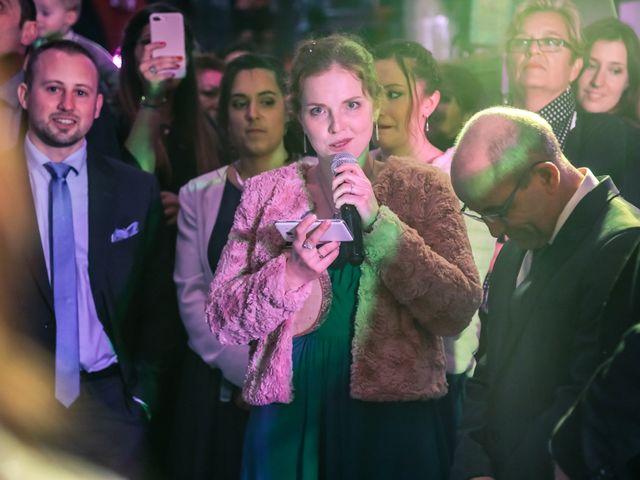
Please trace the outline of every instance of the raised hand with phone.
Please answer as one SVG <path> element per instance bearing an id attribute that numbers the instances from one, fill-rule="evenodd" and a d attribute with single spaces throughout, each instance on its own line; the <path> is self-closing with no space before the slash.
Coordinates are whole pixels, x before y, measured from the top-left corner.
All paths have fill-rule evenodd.
<path id="1" fill-rule="evenodd" d="M 179 208 L 178 189 L 192 178 L 219 167 L 219 143 L 217 134 L 199 106 L 197 84 L 194 70 L 190 67 L 193 36 L 184 23 L 181 12 L 161 3 L 154 3 L 136 12 L 131 18 L 125 29 L 122 45 L 122 64 L 117 104 L 121 111 L 119 131 L 123 133 L 125 149 L 143 170 L 157 175 L 163 195 L 162 199 L 166 222 L 171 225 L 175 224 Z"/>
<path id="2" fill-rule="evenodd" d="M 151 14 L 149 21 L 149 27 L 150 43 L 144 45 L 142 56 L 139 66 L 139 70 L 147 85 L 145 98 L 148 106 L 158 105 L 166 101 L 165 96 L 167 92 L 177 87 L 180 79 L 184 78 L 186 71 L 184 23 L 182 14 L 177 12 L 160 12 Z"/>

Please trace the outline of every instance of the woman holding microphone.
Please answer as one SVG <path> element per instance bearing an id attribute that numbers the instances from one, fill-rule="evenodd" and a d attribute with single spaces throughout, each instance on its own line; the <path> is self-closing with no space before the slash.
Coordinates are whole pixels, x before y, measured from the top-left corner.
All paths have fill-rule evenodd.
<path id="1" fill-rule="evenodd" d="M 301 43 L 292 64 L 291 89 L 293 109 L 318 157 L 306 157 L 301 161 L 248 180 L 211 288 L 206 313 L 210 326 L 222 344 L 250 344 L 250 360 L 243 395 L 252 408 L 245 439 L 242 474 L 244 479 L 391 478 L 446 478 L 449 469 L 444 436 L 433 399 L 446 394 L 445 365 L 441 335 L 456 334 L 467 325 L 480 299 L 480 286 L 456 199 L 446 176 L 438 170 L 409 159 L 392 158 L 382 165 L 367 155 L 381 94 L 371 55 L 355 38 L 336 35 Z M 315 219 L 329 219 L 345 203 L 355 206 L 361 221 L 365 259 L 361 265 L 335 261 L 341 248 L 339 242 L 321 242 L 330 222 L 311 228 Z M 301 218 L 290 248 L 275 228 L 274 221 Z M 337 154 L 350 154 L 358 161 L 331 169 L 332 161 Z"/>

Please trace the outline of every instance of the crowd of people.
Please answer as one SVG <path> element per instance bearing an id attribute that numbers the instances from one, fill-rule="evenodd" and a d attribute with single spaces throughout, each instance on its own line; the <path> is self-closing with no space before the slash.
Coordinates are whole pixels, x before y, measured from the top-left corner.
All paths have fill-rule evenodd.
<path id="1" fill-rule="evenodd" d="M 164 45 L 151 39 L 150 22 L 155 13 L 180 13 L 171 6 L 156 2 L 134 13 L 123 32 L 121 69 L 115 67 L 105 49 L 72 31 L 81 5 L 73 0 L 0 0 L 0 360 L 0 478 L 298 479 L 640 479 L 640 341 L 640 82 L 640 41 L 631 27 L 611 17 L 584 27 L 572 0 L 524 0 L 515 11 L 504 44 L 511 105 L 487 106 L 480 81 L 464 66 L 438 63 L 424 45 L 399 38 L 369 48 L 358 36 L 336 33 L 300 41 L 289 64 L 241 43 L 218 54 L 202 51 L 185 22 L 185 56 L 157 54 Z M 349 221 L 351 241 L 329 236 L 340 217 Z M 278 232 L 276 222 L 295 221 L 289 237 Z"/>

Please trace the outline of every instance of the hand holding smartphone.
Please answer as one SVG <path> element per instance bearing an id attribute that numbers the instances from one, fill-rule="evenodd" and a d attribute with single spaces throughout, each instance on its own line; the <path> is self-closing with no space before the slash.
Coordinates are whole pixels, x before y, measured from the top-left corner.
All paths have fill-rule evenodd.
<path id="1" fill-rule="evenodd" d="M 161 12 L 150 15 L 150 34 L 152 43 L 161 42 L 165 43 L 164 47 L 154 49 L 151 55 L 155 58 L 166 56 L 182 57 L 182 59 L 179 63 L 179 67 L 174 69 L 165 69 L 162 71 L 174 73 L 174 78 L 184 78 L 186 74 L 186 61 L 185 42 L 184 23 L 182 14 L 177 12 Z"/>

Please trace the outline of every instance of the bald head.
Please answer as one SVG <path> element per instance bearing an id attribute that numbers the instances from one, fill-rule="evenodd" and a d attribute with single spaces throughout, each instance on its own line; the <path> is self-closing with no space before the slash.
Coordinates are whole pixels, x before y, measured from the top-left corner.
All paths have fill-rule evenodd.
<path id="1" fill-rule="evenodd" d="M 451 174 L 454 187 L 458 194 L 467 199 L 482 198 L 497 184 L 507 179 L 517 177 L 533 165 L 540 162 L 551 162 L 559 166 L 564 162 L 558 142 L 549 124 L 537 114 L 528 111 L 507 107 L 492 107 L 479 112 L 468 121 L 459 135 L 456 144 L 456 151 L 452 160 Z"/>
<path id="2" fill-rule="evenodd" d="M 537 249 L 547 244 L 552 236 L 561 212 L 580 184 L 584 176 L 565 159 L 549 124 L 536 114 L 531 112 L 512 108 L 495 107 L 480 112 L 470 119 L 459 136 L 456 152 L 452 161 L 451 178 L 456 193 L 465 204 L 465 211 L 476 218 L 481 218 L 495 237 L 506 236 L 525 249 Z"/>

